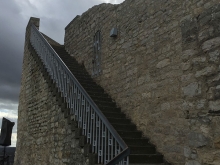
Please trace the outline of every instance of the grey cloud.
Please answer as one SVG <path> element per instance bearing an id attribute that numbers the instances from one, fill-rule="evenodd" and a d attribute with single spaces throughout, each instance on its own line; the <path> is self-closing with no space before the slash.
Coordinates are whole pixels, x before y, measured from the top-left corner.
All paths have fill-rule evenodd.
<path id="1" fill-rule="evenodd" d="M 0 22 L 5 22 L 0 24 L 0 59 L 1 57 L 0 64 L 0 99 L 18 101 L 18 96 L 20 85 L 20 81 L 22 61 L 23 54 L 24 36 L 25 25 L 24 24 L 25 21 L 21 18 L 20 13 L 21 11 L 17 5 L 11 1 L 3 1 L 1 2 L 0 11 Z"/>
<path id="2" fill-rule="evenodd" d="M 18 104 L 15 102 L 10 101 L 6 100 L 0 100 L 0 109 L 6 111 L 15 111 L 10 113 L 14 116 L 18 115 L 17 114 L 17 111 L 16 111 L 18 107 Z"/>
<path id="3" fill-rule="evenodd" d="M 64 31 L 65 27 L 76 15 L 80 15 L 87 10 L 93 6 L 98 4 L 102 2 L 101 0 L 76 0 L 78 1 L 66 0 L 67 1 L 57 0 L 55 4 L 54 1 L 47 1 L 40 7 L 32 2 L 28 0 L 24 1 L 2 1 L 0 7 L 0 59 L 0 99 L 10 99 L 14 101 L 18 101 L 22 63 L 25 32 L 26 26 L 30 17 L 32 16 L 41 18 L 40 30 L 44 33 L 57 41 L 62 44 L 64 39 Z M 113 0 L 108 2 L 115 2 Z"/>

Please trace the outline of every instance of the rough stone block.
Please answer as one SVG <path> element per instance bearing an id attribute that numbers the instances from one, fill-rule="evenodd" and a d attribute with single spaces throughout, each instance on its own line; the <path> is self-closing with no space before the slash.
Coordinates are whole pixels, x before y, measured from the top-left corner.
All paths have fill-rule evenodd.
<path id="1" fill-rule="evenodd" d="M 80 147 L 84 147 L 86 144 L 86 140 L 87 140 L 85 136 L 81 136 L 79 139 L 79 143 Z"/>
<path id="2" fill-rule="evenodd" d="M 97 158 L 98 158 L 97 154 L 90 153 L 89 156 L 89 165 L 93 165 L 97 164 L 97 160 L 98 162 Z"/>
<path id="3" fill-rule="evenodd" d="M 214 62 L 218 63 L 220 54 L 219 50 L 215 50 L 215 51 L 209 53 L 210 59 L 208 60 Z"/>
<path id="4" fill-rule="evenodd" d="M 198 51 L 195 49 L 188 49 L 190 50 L 186 50 L 182 52 L 182 54 L 181 58 L 184 60 L 188 60 L 189 58 L 198 54 Z"/>
<path id="5" fill-rule="evenodd" d="M 73 121 L 72 119 L 71 126 L 71 130 L 74 131 L 78 128 L 78 124 L 77 121 Z"/>
<path id="6" fill-rule="evenodd" d="M 195 77 L 198 77 L 196 78 L 203 76 L 207 76 L 213 74 L 215 71 L 216 73 L 216 70 L 214 66 L 209 66 L 201 70 L 196 72 Z"/>
<path id="7" fill-rule="evenodd" d="M 191 156 L 192 151 L 191 151 L 190 147 L 186 146 L 184 148 L 184 155 L 187 159 L 188 158 Z"/>
<path id="8" fill-rule="evenodd" d="M 214 140 L 214 146 L 219 149 L 220 149 L 220 135 L 218 138 L 217 136 Z"/>
<path id="9" fill-rule="evenodd" d="M 200 94 L 201 90 L 200 92 L 201 89 L 199 88 L 199 84 L 196 82 L 192 83 L 190 83 L 190 84 L 182 88 L 183 92 L 184 95 L 190 97 L 196 96 L 196 95 Z"/>
<path id="10" fill-rule="evenodd" d="M 215 37 L 217 38 L 214 38 L 204 42 L 202 45 L 202 50 L 205 52 L 209 51 L 219 46 L 220 46 L 220 37 Z"/>
<path id="11" fill-rule="evenodd" d="M 92 148 L 91 144 L 85 144 L 84 149 L 84 155 L 88 157 L 91 152 L 92 154 Z"/>
<path id="12" fill-rule="evenodd" d="M 216 100 L 214 101 L 209 101 L 209 109 L 213 111 L 217 111 L 220 110 L 220 100 Z"/>
<path id="13" fill-rule="evenodd" d="M 200 64 L 206 62 L 206 57 L 197 57 L 192 59 L 193 64 Z"/>
<path id="14" fill-rule="evenodd" d="M 185 62 L 187 63 L 182 63 L 182 70 L 185 71 L 189 69 L 191 65 L 190 62 Z"/>
<path id="15" fill-rule="evenodd" d="M 156 65 L 157 68 L 160 69 L 169 65 L 170 63 L 170 59 L 165 59 L 161 61 Z"/>
<path id="16" fill-rule="evenodd" d="M 82 129 L 80 128 L 76 128 L 75 131 L 75 138 L 78 139 L 82 136 Z"/>
<path id="17" fill-rule="evenodd" d="M 188 161 L 187 161 L 185 165 L 200 165 L 202 164 L 195 160 L 190 160 Z"/>
<path id="18" fill-rule="evenodd" d="M 208 138 L 206 138 L 203 134 L 195 132 L 191 132 L 188 137 L 189 143 L 190 146 L 195 147 L 200 147 L 205 146 L 207 145 L 209 141 Z"/>
<path id="19" fill-rule="evenodd" d="M 213 36 L 214 30 L 213 26 L 207 25 L 209 26 L 206 26 L 199 32 L 198 37 L 199 41 L 201 41 L 207 39 L 212 36 Z"/>

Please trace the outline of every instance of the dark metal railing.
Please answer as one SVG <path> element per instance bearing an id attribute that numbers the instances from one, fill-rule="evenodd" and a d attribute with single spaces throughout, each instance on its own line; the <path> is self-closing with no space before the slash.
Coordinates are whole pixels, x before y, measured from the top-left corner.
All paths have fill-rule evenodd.
<path id="1" fill-rule="evenodd" d="M 91 98 L 80 84 L 75 77 L 61 59 L 50 45 L 45 39 L 35 26 L 32 23 L 31 28 L 31 34 L 30 41 L 35 50 L 42 61 L 47 71 L 67 104 L 68 108 L 71 109 L 71 115 L 74 115 L 75 119 L 78 123 L 78 127 L 82 128 L 82 134 L 86 136 L 88 144 L 89 142 L 92 146 L 92 152 L 97 153 L 98 157 L 98 163 L 113 165 L 117 164 L 124 165 L 129 165 L 129 149 L 128 147 L 119 135 Z"/>

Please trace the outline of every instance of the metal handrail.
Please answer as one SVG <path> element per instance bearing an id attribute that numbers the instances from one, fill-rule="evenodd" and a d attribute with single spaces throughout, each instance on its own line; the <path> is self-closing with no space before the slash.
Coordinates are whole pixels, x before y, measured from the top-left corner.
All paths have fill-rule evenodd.
<path id="1" fill-rule="evenodd" d="M 45 67 L 49 74 L 62 96 L 66 102 L 71 114 L 74 115 L 79 127 L 82 128 L 82 134 L 86 136 L 87 140 L 92 146 L 92 152 L 98 154 L 98 163 L 109 164 L 107 165 L 113 164 L 110 162 L 114 162 L 114 164 L 129 164 L 129 148 L 113 127 L 106 118 L 98 107 L 84 89 L 72 73 L 47 41 L 34 25 L 33 23 L 31 26 L 31 35 L 30 40 L 31 44 L 37 53 L 39 57 L 42 61 Z M 120 154 L 125 153 L 127 154 Z"/>

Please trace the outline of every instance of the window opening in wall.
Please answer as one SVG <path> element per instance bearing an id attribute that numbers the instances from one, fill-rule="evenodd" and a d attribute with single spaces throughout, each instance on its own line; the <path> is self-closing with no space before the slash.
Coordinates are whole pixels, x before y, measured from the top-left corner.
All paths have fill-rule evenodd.
<path id="1" fill-rule="evenodd" d="M 94 56 L 92 61 L 93 65 L 93 70 L 92 75 L 94 76 L 98 76 L 101 72 L 101 31 L 97 31 L 94 37 Z"/>

